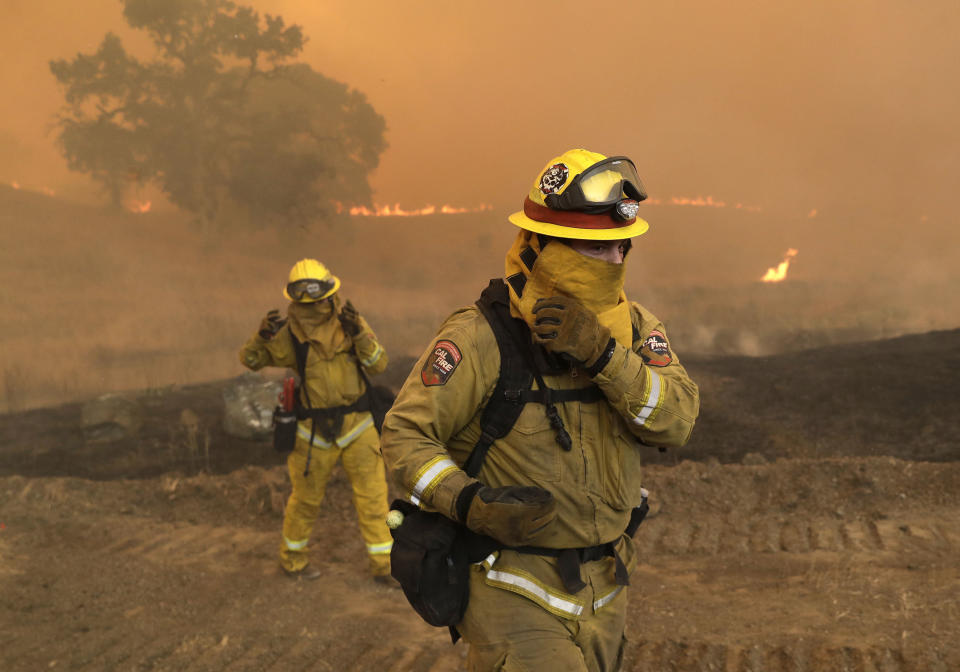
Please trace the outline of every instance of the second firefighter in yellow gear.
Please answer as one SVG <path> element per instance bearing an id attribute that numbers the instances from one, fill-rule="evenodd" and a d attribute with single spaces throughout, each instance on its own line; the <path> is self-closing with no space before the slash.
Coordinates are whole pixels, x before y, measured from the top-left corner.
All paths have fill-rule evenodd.
<path id="1" fill-rule="evenodd" d="M 621 667 L 629 575 L 637 560 L 628 525 L 644 501 L 642 455 L 645 446 L 678 447 L 688 440 L 699 410 L 699 392 L 669 344 L 663 324 L 642 305 L 628 300 L 624 292 L 624 259 L 632 238 L 648 229 L 635 208 L 645 195 L 630 160 L 574 149 L 546 164 L 522 210 L 509 218 L 520 230 L 506 257 L 505 280 L 498 283 L 504 321 L 511 324 L 519 352 L 529 351 L 524 363 L 535 372 L 528 389 L 501 390 L 503 352 L 499 333 L 481 301 L 451 314 L 412 371 L 385 421 L 382 446 L 392 477 L 414 505 L 437 512 L 501 543 L 486 559 L 470 566 L 469 601 L 457 630 L 469 644 L 469 670 L 547 670 L 613 672 Z M 524 407 L 506 434 L 491 441 L 482 413 L 497 394 Z M 469 473 L 480 445 L 489 446 L 478 472 Z"/>
<path id="2" fill-rule="evenodd" d="M 298 369 L 296 347 L 301 349 L 304 370 L 299 391 L 299 406 L 315 416 L 298 421 L 295 444 L 286 461 L 293 490 L 285 509 L 280 557 L 281 568 L 291 576 L 318 576 L 309 563 L 308 546 L 332 470 L 340 460 L 350 482 L 359 523 L 369 560 L 369 568 L 374 577 L 389 577 L 392 539 L 384 520 L 387 512 L 387 487 L 377 431 L 370 410 L 355 410 L 367 389 L 358 365 L 368 374 L 378 374 L 387 367 L 387 355 L 366 320 L 348 302 L 342 303 L 338 291 L 341 283 L 322 263 L 306 258 L 293 266 L 283 295 L 290 300 L 285 319 L 273 310 L 262 321 L 259 329 L 240 350 L 239 357 L 245 367 L 255 370 L 270 366 Z"/>

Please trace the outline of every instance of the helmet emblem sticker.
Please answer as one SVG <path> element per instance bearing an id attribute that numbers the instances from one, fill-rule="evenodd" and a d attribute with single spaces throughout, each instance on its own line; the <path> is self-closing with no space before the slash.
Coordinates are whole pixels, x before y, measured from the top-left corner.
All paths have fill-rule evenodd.
<path id="1" fill-rule="evenodd" d="M 569 174 L 569 169 L 564 163 L 558 163 L 553 165 L 544 172 L 540 179 L 539 188 L 541 192 L 545 195 L 556 193 L 566 182 Z"/>
<path id="2" fill-rule="evenodd" d="M 640 354 L 645 363 L 653 366 L 662 367 L 669 365 L 673 360 L 669 345 L 664 334 L 657 330 L 653 330 L 644 341 L 640 351 Z"/>
<path id="3" fill-rule="evenodd" d="M 432 352 L 425 361 L 421 371 L 421 381 L 426 386 L 435 386 L 444 385 L 452 375 L 462 358 L 461 352 L 456 344 L 448 340 L 439 340 L 435 345 Z"/>

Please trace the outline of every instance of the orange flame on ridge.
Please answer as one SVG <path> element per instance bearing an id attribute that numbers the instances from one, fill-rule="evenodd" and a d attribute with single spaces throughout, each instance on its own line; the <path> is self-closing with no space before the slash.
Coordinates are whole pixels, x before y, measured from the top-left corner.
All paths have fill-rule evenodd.
<path id="1" fill-rule="evenodd" d="M 398 203 L 392 206 L 388 205 L 382 206 L 376 205 L 371 209 L 364 206 L 352 206 L 347 211 L 349 215 L 356 216 L 381 217 L 390 216 L 425 216 L 437 214 L 455 214 L 481 212 L 492 210 L 492 206 L 485 204 L 471 208 L 464 208 L 447 205 L 440 206 L 428 205 L 422 208 L 410 210 L 405 210 Z M 338 212 L 343 212 L 343 206 L 338 204 Z"/>
<path id="2" fill-rule="evenodd" d="M 45 195 L 50 196 L 55 196 L 56 192 L 48 186 L 43 186 L 43 187 L 32 189 L 28 187 L 25 189 L 32 191 L 36 191 Z M 8 184 L 15 190 L 19 190 L 24 187 L 17 180 L 13 180 Z"/>
<path id="3" fill-rule="evenodd" d="M 786 277 L 791 259 L 799 253 L 796 249 L 790 248 L 785 254 L 784 260 L 775 268 L 771 267 L 761 279 L 762 282 L 782 282 Z"/>
<path id="4" fill-rule="evenodd" d="M 704 197 L 699 195 L 693 198 L 684 196 L 672 196 L 664 200 L 658 198 L 652 197 L 647 198 L 644 203 L 655 205 L 690 206 L 695 207 L 700 207 L 723 208 L 727 207 L 727 202 L 720 200 L 716 200 L 710 195 Z M 762 207 L 757 205 L 748 205 L 738 202 L 732 207 L 750 212 L 758 212 L 762 211 Z"/>
<path id="5" fill-rule="evenodd" d="M 150 211 L 152 206 L 152 202 L 148 200 L 149 201 L 143 201 L 133 200 L 127 205 L 127 209 L 131 212 L 139 214 L 145 213 Z"/>

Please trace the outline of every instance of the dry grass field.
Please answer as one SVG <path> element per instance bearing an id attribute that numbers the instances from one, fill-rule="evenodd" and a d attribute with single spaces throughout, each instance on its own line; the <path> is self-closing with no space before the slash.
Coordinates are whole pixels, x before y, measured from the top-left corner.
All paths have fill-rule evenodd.
<path id="1" fill-rule="evenodd" d="M 282 306 L 279 289 L 293 260 L 316 255 L 342 277 L 345 291 L 378 331 L 393 359 L 385 381 L 396 387 L 446 314 L 475 297 L 488 278 L 498 275 L 513 231 L 497 214 L 406 219 L 334 219 L 306 233 L 239 230 L 198 233 L 182 215 L 113 213 L 0 186 L 0 670 L 103 672 L 463 672 L 464 646 L 419 620 L 399 593 L 368 580 L 346 475 L 335 470 L 312 542 L 313 562 L 325 572 L 316 582 L 291 581 L 278 572 L 275 556 L 288 484 L 285 468 L 266 440 L 237 440 L 223 431 L 223 389 L 241 369 L 234 353 L 269 308 Z M 649 449 L 644 485 L 651 491 L 652 513 L 636 535 L 641 562 L 631 577 L 625 672 L 954 672 L 960 669 L 960 345 L 953 232 L 925 242 L 897 240 L 862 249 L 816 222 L 762 238 L 752 234 L 764 221 L 662 209 L 657 225 L 631 254 L 627 292 L 665 320 L 674 346 L 701 389 L 702 412 L 689 446 L 662 454 Z M 144 409 L 144 424 L 134 436 L 94 440 L 82 428 L 83 401 L 119 389 Z M 801 250 L 786 282 L 769 286 L 756 281 L 789 245 Z"/>
<path id="2" fill-rule="evenodd" d="M 307 255 L 322 259 L 343 281 L 343 292 L 368 318 L 392 355 L 418 356 L 446 315 L 477 297 L 489 278 L 502 275 L 504 253 L 516 232 L 501 213 L 380 218 L 336 217 L 309 230 L 274 231 L 227 227 L 202 234 L 180 213 L 136 214 L 106 210 L 0 185 L 0 411 L 32 408 L 113 391 L 165 387 L 226 378 L 242 372 L 234 354 L 268 309 L 285 306 L 280 292 L 292 262 Z M 945 261 L 960 245 L 960 234 L 949 229 L 921 241 L 885 236 L 858 247 L 849 232 L 831 230 L 817 219 L 783 224 L 762 214 L 649 206 L 653 226 L 630 253 L 627 292 L 664 320 L 678 353 L 758 355 L 954 327 L 960 314 L 960 268 Z M 801 250 L 785 282 L 770 285 L 758 281 L 767 267 L 776 265 L 789 245 Z"/>

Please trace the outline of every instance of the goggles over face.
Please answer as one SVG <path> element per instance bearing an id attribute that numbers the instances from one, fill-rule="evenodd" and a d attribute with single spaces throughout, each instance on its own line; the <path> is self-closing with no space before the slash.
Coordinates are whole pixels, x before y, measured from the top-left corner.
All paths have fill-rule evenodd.
<path id="1" fill-rule="evenodd" d="M 315 301 L 325 297 L 333 292 L 336 287 L 335 281 L 331 279 L 320 280 L 308 278 L 289 283 L 286 287 L 287 294 L 291 300 L 299 302 L 308 299 Z"/>
<path id="2" fill-rule="evenodd" d="M 625 156 L 615 156 L 601 160 L 574 177 L 571 182 L 562 193 L 545 194 L 544 201 L 546 206 L 554 210 L 577 211 L 592 214 L 608 211 L 616 207 L 618 214 L 625 219 L 636 217 L 636 203 L 646 199 L 647 195 L 633 162 Z"/>

